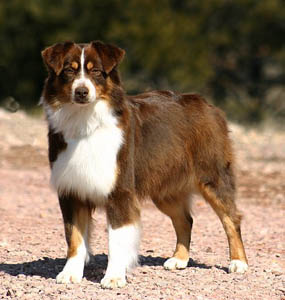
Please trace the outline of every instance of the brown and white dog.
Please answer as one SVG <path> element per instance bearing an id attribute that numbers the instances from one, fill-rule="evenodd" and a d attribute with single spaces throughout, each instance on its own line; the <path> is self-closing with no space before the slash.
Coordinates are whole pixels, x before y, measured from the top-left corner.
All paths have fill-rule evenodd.
<path id="1" fill-rule="evenodd" d="M 124 57 L 125 51 L 115 46 L 96 41 L 89 44 L 77 44 L 70 42 L 54 45 L 41 52 L 49 73 L 41 98 L 49 125 L 49 158 L 51 169 L 51 181 L 57 192 L 63 217 L 68 248 L 66 265 L 56 278 L 57 283 L 81 282 L 83 274 L 84 264 L 88 262 L 88 244 L 92 211 L 97 207 L 104 207 L 107 215 L 109 236 L 109 257 L 107 271 L 101 282 L 102 287 L 108 288 L 121 287 L 126 284 L 126 270 L 136 264 L 140 239 L 140 200 L 150 197 L 156 206 L 171 219 L 177 235 L 177 244 L 173 256 L 163 264 L 166 269 L 185 269 L 189 259 L 189 249 L 193 220 L 190 214 L 189 204 L 192 193 L 200 193 L 212 207 L 220 219 L 227 235 L 230 251 L 229 272 L 245 272 L 248 267 L 240 231 L 240 217 L 235 204 L 235 180 L 233 170 L 233 155 L 226 122 L 221 111 L 209 104 L 200 96 L 193 94 L 179 94 L 167 91 L 155 91 L 133 96 L 127 96 L 121 85 L 117 67 Z"/>

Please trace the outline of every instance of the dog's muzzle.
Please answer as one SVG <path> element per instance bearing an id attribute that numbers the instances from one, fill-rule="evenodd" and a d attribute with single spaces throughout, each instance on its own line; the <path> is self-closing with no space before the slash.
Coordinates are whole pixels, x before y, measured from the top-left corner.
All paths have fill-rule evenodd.
<path id="1" fill-rule="evenodd" d="M 89 96 L 89 91 L 87 87 L 83 86 L 82 86 L 75 88 L 74 98 L 75 102 L 82 104 L 89 103 L 89 99 L 88 94 Z"/>

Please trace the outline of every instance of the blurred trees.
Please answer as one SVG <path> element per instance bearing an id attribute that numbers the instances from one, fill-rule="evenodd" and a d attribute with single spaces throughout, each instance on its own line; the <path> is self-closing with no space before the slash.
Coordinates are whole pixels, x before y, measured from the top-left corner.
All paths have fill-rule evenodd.
<path id="1" fill-rule="evenodd" d="M 0 100 L 12 95 L 23 107 L 35 105 L 38 101 L 46 72 L 42 64 L 40 54 L 42 49 L 56 42 L 71 40 L 78 42 L 85 42 L 97 39 L 117 44 L 127 50 L 127 56 L 121 67 L 124 85 L 129 94 L 150 89 L 171 89 L 183 92 L 190 91 L 199 92 L 208 97 L 227 111 L 231 118 L 239 120 L 258 121 L 275 112 L 277 116 L 284 117 L 285 113 L 284 87 L 285 79 L 285 0 L 208 0 L 200 1 L 162 0 L 158 1 L 148 0 L 80 0 L 11 0 L 0 2 Z"/>

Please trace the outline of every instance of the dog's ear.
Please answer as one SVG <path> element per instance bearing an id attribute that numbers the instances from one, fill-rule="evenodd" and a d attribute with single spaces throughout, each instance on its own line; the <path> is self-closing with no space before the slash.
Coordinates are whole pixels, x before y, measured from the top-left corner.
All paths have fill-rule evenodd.
<path id="1" fill-rule="evenodd" d="M 124 57 L 125 53 L 126 52 L 122 49 L 116 46 L 109 44 L 105 44 L 99 41 L 93 41 L 92 43 L 91 41 L 91 46 L 96 50 L 100 58 L 105 72 L 108 74 L 121 62 Z"/>
<path id="2" fill-rule="evenodd" d="M 53 72 L 57 75 L 59 75 L 63 68 L 64 58 L 66 54 L 74 44 L 74 42 L 64 42 L 66 43 L 61 43 L 55 44 L 47 48 L 41 52 L 42 56 L 44 62 L 48 68 L 48 70 Z"/>

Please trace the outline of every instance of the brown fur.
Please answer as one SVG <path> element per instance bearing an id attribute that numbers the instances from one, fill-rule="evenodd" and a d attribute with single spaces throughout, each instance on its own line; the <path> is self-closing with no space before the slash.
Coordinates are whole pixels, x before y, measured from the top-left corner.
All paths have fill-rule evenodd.
<path id="1" fill-rule="evenodd" d="M 93 211 L 95 208 L 91 204 L 85 205 L 75 196 L 71 194 L 63 195 L 59 196 L 59 201 L 62 214 L 64 222 L 65 232 L 66 239 L 68 247 L 67 258 L 72 257 L 76 255 L 77 251 L 78 245 L 80 245 L 84 237 L 85 230 L 87 234 L 89 240 L 90 234 L 91 216 Z"/>
<path id="2" fill-rule="evenodd" d="M 194 94 L 180 94 L 168 91 L 155 91 L 134 96 L 126 96 L 121 86 L 117 66 L 124 56 L 124 50 L 99 42 L 91 42 L 86 49 L 87 72 L 91 72 L 93 67 L 101 72 L 99 78 L 88 73 L 98 92 L 100 98 L 105 99 L 113 109 L 119 123 L 119 127 L 124 131 L 124 142 L 117 157 L 117 179 L 115 188 L 109 196 L 105 206 L 109 222 L 113 228 L 134 223 L 140 218 L 140 201 L 149 196 L 158 208 L 171 218 L 178 239 L 174 256 L 183 260 L 188 259 L 193 220 L 189 211 L 189 197 L 194 193 L 200 193 L 212 207 L 221 220 L 229 241 L 231 259 L 247 261 L 240 234 L 240 215 L 235 205 L 234 157 L 225 119 L 222 111 L 207 103 L 201 96 Z M 64 44 L 58 44 L 43 51 L 43 57 L 49 71 L 43 94 L 45 100 L 54 110 L 60 105 L 71 101 L 69 91 L 72 77 L 68 70 L 75 63 L 80 64 L 79 49 L 84 46 L 68 42 Z M 90 207 L 95 207 L 93 199 L 89 199 L 87 206 L 71 195 L 59 195 L 59 198 L 65 224 L 67 242 L 70 248 L 68 256 L 73 256 L 82 232 L 90 220 Z M 50 128 L 49 135 L 49 158 L 52 165 L 58 155 L 66 146 L 63 136 L 59 133 L 54 133 Z M 56 95 L 60 102 L 54 100 Z"/>

